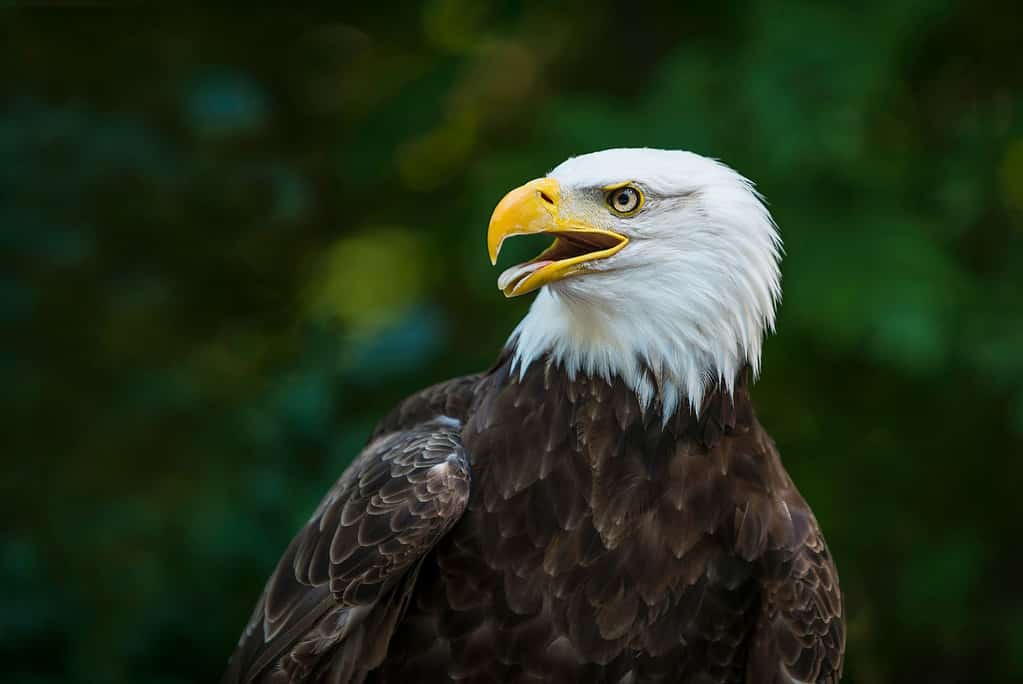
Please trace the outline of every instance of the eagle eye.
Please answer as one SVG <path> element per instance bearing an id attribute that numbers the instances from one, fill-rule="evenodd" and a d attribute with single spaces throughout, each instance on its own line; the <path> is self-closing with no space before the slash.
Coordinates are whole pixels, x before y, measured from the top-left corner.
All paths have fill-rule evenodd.
<path id="1" fill-rule="evenodd" d="M 627 185 L 609 190 L 606 196 L 606 202 L 613 213 L 622 216 L 626 216 L 634 214 L 642 204 L 643 197 L 639 189 L 631 185 Z"/>

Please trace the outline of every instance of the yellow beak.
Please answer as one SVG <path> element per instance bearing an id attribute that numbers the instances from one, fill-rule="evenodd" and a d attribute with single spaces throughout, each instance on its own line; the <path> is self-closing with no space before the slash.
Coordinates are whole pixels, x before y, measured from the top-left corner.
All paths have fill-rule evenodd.
<path id="1" fill-rule="evenodd" d="M 561 204 L 562 195 L 559 183 L 553 178 L 540 178 L 532 181 L 508 193 L 495 208 L 488 228 L 488 250 L 491 261 L 495 265 L 504 241 L 511 236 L 545 233 L 555 235 L 555 241 L 550 247 L 533 260 L 513 267 L 503 272 L 497 284 L 507 297 L 519 296 L 583 270 L 584 263 L 613 256 L 629 242 L 626 237 L 614 232 L 562 217 Z"/>

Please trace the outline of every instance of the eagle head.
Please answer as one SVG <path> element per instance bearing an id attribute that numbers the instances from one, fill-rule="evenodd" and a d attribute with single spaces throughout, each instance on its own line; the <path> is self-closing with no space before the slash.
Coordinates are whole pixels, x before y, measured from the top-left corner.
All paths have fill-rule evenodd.
<path id="1" fill-rule="evenodd" d="M 570 158 L 548 174 L 509 192 L 495 208 L 488 230 L 488 254 L 495 265 L 504 240 L 512 236 L 543 233 L 552 235 L 555 241 L 536 258 L 503 271 L 497 284 L 508 298 L 540 290 L 531 308 L 510 339 L 520 373 L 544 354 L 570 372 L 622 378 L 637 392 L 644 407 L 658 401 L 666 419 L 686 400 L 697 412 L 706 389 L 716 382 L 731 390 L 736 377 L 748 363 L 757 374 L 763 336 L 773 328 L 780 287 L 781 240 L 774 222 L 751 182 L 720 162 L 690 152 L 650 149 L 612 149 Z"/>

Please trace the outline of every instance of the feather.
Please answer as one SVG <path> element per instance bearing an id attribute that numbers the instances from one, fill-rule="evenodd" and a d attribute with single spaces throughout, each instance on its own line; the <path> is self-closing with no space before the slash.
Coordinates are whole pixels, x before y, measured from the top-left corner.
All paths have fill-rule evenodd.
<path id="1" fill-rule="evenodd" d="M 469 465 L 461 445 L 459 430 L 448 421 L 430 421 L 372 441 L 326 497 L 311 520 L 291 544 L 268 583 L 263 600 L 232 659 L 225 682 L 253 682 L 273 678 L 283 671 L 291 681 L 304 681 L 328 672 L 335 678 L 345 682 L 362 676 L 386 656 L 386 645 L 408 603 L 421 559 L 460 517 L 468 500 Z"/>
<path id="2" fill-rule="evenodd" d="M 697 411 L 684 399 L 664 422 L 619 378 L 592 378 L 545 361 L 512 375 L 508 355 L 487 375 L 452 381 L 404 401 L 388 418 L 281 558 L 231 663 L 225 682 L 406 682 L 463 679 L 470 681 L 723 682 L 838 681 L 844 646 L 844 611 L 835 568 L 812 513 L 797 492 L 750 406 L 747 371 L 737 374 L 730 393 L 712 386 Z"/>

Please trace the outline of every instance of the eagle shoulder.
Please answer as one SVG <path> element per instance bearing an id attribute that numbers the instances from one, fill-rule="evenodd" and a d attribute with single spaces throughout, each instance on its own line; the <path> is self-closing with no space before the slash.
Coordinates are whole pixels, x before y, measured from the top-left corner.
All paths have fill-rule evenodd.
<path id="1" fill-rule="evenodd" d="M 782 467 L 776 450 L 765 434 L 766 452 L 774 480 L 763 496 L 753 496 L 737 511 L 734 526 L 734 541 L 737 554 L 753 560 L 759 585 L 760 606 L 751 641 L 747 664 L 746 682 L 761 684 L 837 684 L 841 677 L 845 642 L 845 611 L 836 567 L 815 516 Z"/>
<path id="2" fill-rule="evenodd" d="M 469 499 L 470 471 L 460 433 L 465 411 L 471 398 L 472 378 L 461 378 L 429 388 L 405 401 L 382 424 L 360 455 L 343 473 L 280 559 L 233 654 L 223 682 L 304 682 L 329 674 L 332 682 L 358 681 L 384 658 L 390 637 L 403 612 L 416 580 L 420 561 L 460 518 Z M 443 409 L 452 409 L 456 416 L 442 414 Z"/>

